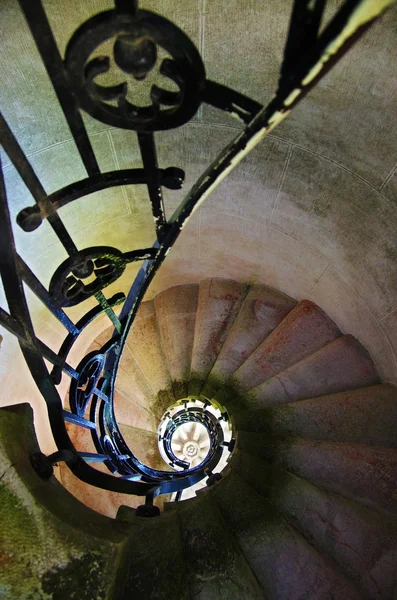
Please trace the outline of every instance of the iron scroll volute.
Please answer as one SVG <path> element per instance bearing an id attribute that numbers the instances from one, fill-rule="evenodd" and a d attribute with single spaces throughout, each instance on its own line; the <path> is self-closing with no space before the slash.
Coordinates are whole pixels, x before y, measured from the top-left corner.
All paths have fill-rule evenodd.
<path id="1" fill-rule="evenodd" d="M 97 120 L 118 128 L 150 132 L 178 127 L 189 121 L 198 110 L 205 84 L 205 68 L 199 53 L 195 46 L 184 32 L 165 18 L 149 11 L 139 10 L 135 14 L 113 11 L 102 12 L 85 22 L 74 34 L 68 44 L 65 57 L 65 63 L 70 83 L 81 107 Z M 158 48 L 163 48 L 172 58 L 165 58 L 160 65 L 159 73 L 173 81 L 178 88 L 178 92 L 171 92 L 156 85 L 152 86 L 150 94 L 152 105 L 143 107 L 132 104 L 127 98 L 128 85 L 125 81 L 113 86 L 99 85 L 95 80 L 97 76 L 110 70 L 111 58 L 123 75 L 127 73 L 132 74 L 138 82 L 156 65 Z M 90 59 L 94 51 L 104 42 L 114 38 L 113 57 L 103 56 Z"/>
<path id="2" fill-rule="evenodd" d="M 118 279 L 124 271 L 127 262 L 122 253 L 116 248 L 101 246 L 84 249 L 66 260 L 57 268 L 52 277 L 49 287 L 50 293 L 60 306 L 67 307 L 76 305 L 97 293 Z"/>

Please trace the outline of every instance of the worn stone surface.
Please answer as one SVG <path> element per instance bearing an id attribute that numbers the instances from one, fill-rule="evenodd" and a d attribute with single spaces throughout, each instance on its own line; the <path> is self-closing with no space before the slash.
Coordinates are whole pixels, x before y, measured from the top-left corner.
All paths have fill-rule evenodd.
<path id="1" fill-rule="evenodd" d="M 272 332 L 295 305 L 295 301 L 271 288 L 261 285 L 253 285 L 249 290 L 224 344 L 209 375 L 224 382 L 234 373 L 268 335 Z"/>
<path id="2" fill-rule="evenodd" d="M 171 593 L 181 598 L 259 597 L 290 598 L 314 597 L 353 598 L 387 598 L 394 585 L 395 540 L 390 515 L 395 514 L 395 472 L 397 466 L 395 444 L 395 387 L 380 385 L 305 400 L 306 394 L 335 390 L 334 386 L 367 386 L 377 380 L 376 371 L 366 351 L 352 336 L 342 336 L 336 325 L 311 301 L 296 302 L 271 291 L 270 317 L 277 320 L 264 342 L 258 348 L 257 303 L 264 289 L 254 285 L 252 296 L 246 296 L 247 287 L 235 281 L 206 279 L 199 286 L 205 293 L 196 305 L 197 285 L 188 285 L 186 298 L 181 287 L 174 287 L 153 302 L 144 302 L 129 336 L 124 366 L 116 383 L 115 400 L 121 431 L 136 456 L 151 467 L 161 468 L 157 447 L 156 422 L 160 396 L 164 410 L 170 402 L 170 396 L 163 391 L 172 379 L 170 357 L 182 356 L 185 370 L 190 363 L 183 354 L 196 345 L 194 338 L 198 332 L 202 361 L 215 360 L 220 351 L 239 348 L 240 331 L 253 356 L 267 344 L 265 368 L 281 370 L 268 384 L 283 382 L 268 395 L 284 405 L 251 412 L 234 414 L 238 432 L 239 451 L 231 462 L 232 472 L 191 503 L 177 505 L 157 519 L 137 519 L 133 510 L 143 499 L 98 490 L 79 482 L 66 467 L 61 467 L 61 481 L 81 500 L 96 511 L 96 519 L 102 518 L 97 512 L 118 517 L 120 540 L 128 521 L 129 537 L 118 556 L 117 575 L 109 595 L 120 600 L 131 596 L 168 599 Z M 41 584 L 44 591 L 52 589 L 62 598 L 72 576 L 77 582 L 83 571 L 87 572 L 85 586 L 92 587 L 98 569 L 105 570 L 96 546 L 68 563 L 46 571 Z M 67 425 L 73 441 L 80 451 L 94 451 L 89 432 Z M 232 395 L 232 408 L 245 401 L 252 410 L 252 396 L 224 387 L 220 391 Z M 90 349 L 98 349 L 110 338 L 107 328 L 97 336 Z M 101 598 L 112 580 L 108 579 L 95 590 L 96 597 Z M 249 452 L 270 461 L 271 466 L 243 454 Z M 269 309 L 269 290 L 265 288 L 265 309 Z M 154 503 L 163 509 L 164 497 L 156 498 Z M 235 474 L 236 470 L 249 482 L 249 487 Z M 280 300 L 286 316 L 279 317 Z M 303 399 L 291 404 L 291 397 Z"/>
<path id="3" fill-rule="evenodd" d="M 389 343 L 389 350 L 392 356 L 397 357 L 397 308 L 393 310 L 393 311 L 386 315 L 380 321 L 380 325 L 382 329 L 385 333 L 388 339 Z"/>
<path id="4" fill-rule="evenodd" d="M 396 252 L 395 238 L 392 234 L 396 217 L 396 206 L 361 180 L 345 170 L 306 151 L 294 148 L 288 169 L 281 188 L 277 205 L 272 215 L 271 224 L 299 240 L 304 241 L 310 239 L 310 244 L 321 251 L 347 278 L 378 319 L 395 306 L 397 283 L 395 270 Z"/>
<path id="5" fill-rule="evenodd" d="M 32 410 L 26 404 L 0 410 L 0 461 L 1 465 L 0 540 L 2 571 L 0 594 L 3 599 L 40 600 L 48 599 L 65 600 L 91 600 L 95 598 L 106 600 L 119 542 L 125 538 L 126 527 L 121 523 L 114 524 L 111 520 L 87 508 L 66 491 L 53 477 L 46 481 L 42 480 L 31 467 L 29 454 L 38 450 L 32 423 Z"/>
<path id="6" fill-rule="evenodd" d="M 290 5 L 286 2 L 271 1 L 264 4 L 259 4 L 253 1 L 246 2 L 243 7 L 238 0 L 234 0 L 228 4 L 222 3 L 208 3 L 205 7 L 205 55 L 209 78 L 237 89 L 261 102 L 265 102 L 270 100 L 277 86 L 280 62 L 282 58 L 283 42 L 287 33 Z M 219 123 L 222 118 L 221 113 L 204 109 L 204 119 Z M 237 69 L 230 69 L 231 64 L 239 65 Z M 232 36 L 237 43 L 229 44 Z M 248 30 L 250 35 L 245 35 Z"/>
<path id="7" fill-rule="evenodd" d="M 325 312 L 334 320 L 343 332 L 352 334 L 359 339 L 369 352 L 376 365 L 381 376 L 386 381 L 397 383 L 396 358 L 396 349 L 392 347 L 397 337 L 393 332 L 393 329 L 387 326 L 382 329 L 382 325 L 391 321 L 386 317 L 377 319 L 357 291 L 341 273 L 334 268 L 330 267 L 326 270 L 310 293 L 310 299 L 322 307 Z"/>
<path id="8" fill-rule="evenodd" d="M 136 427 L 145 431 L 156 432 L 158 424 L 155 415 L 144 405 L 137 403 L 136 399 L 137 393 L 132 380 L 127 395 L 117 389 L 117 383 L 116 386 L 116 390 L 114 394 L 114 401 L 115 413 L 117 421 L 127 426 Z M 147 397 L 148 402 L 147 407 L 153 402 L 153 395 L 149 393 Z"/>
<path id="9" fill-rule="evenodd" d="M 391 49 L 395 47 L 395 25 L 397 17 L 397 9 L 393 7 L 384 16 L 319 84 L 277 130 L 276 136 L 308 148 L 312 152 L 342 164 L 378 186 L 397 161 L 396 149 L 393 143 L 396 133 L 394 120 L 396 67 L 392 58 Z M 263 103 L 268 103 L 276 90 L 279 70 L 291 7 L 290 3 L 273 0 L 259 5 L 253 0 L 242 5 L 236 0 L 227 5 L 223 2 L 206 4 L 204 45 L 208 76 L 237 89 Z M 225 118 L 222 112 L 204 108 L 204 120 L 208 123 L 227 123 L 233 127 L 235 120 Z M 336 0 L 327 3 L 326 23 L 341 4 Z M 232 37 L 236 43 L 229 43 Z"/>
<path id="10" fill-rule="evenodd" d="M 256 446 L 258 455 L 319 486 L 357 501 L 368 507 L 373 508 L 392 516 L 397 514 L 396 481 L 397 457 L 397 449 L 335 442 L 309 440 L 297 438 L 285 438 L 269 437 Z"/>
<path id="11" fill-rule="evenodd" d="M 153 398 L 147 408 L 152 411 L 158 423 L 164 411 L 175 401 L 172 387 L 172 383 L 161 341 L 160 333 L 157 321 L 155 307 L 152 301 L 142 304 L 127 338 L 127 344 L 130 351 L 152 389 L 153 393 Z"/>
<path id="12" fill-rule="evenodd" d="M 397 425 L 397 389 L 388 383 L 355 390 L 351 390 L 298 402 L 251 412 L 245 411 L 234 415 L 239 430 L 239 443 L 246 444 L 260 445 L 263 438 L 252 436 L 245 432 L 258 432 L 306 438 L 339 442 L 346 442 L 397 448 L 397 438 L 395 434 Z"/>
<path id="13" fill-rule="evenodd" d="M 264 596 L 245 558 L 216 507 L 211 504 L 208 497 L 182 503 L 177 512 L 181 531 L 183 550 L 187 572 L 187 579 L 191 597 L 200 600 L 227 600 L 237 597 L 242 600 L 259 600 Z"/>
<path id="14" fill-rule="evenodd" d="M 189 386 L 189 394 L 198 394 L 207 378 L 213 365 L 239 311 L 247 291 L 247 287 L 237 282 L 225 279 L 212 278 L 204 280 L 200 285 L 199 291 L 191 368 L 191 378 Z"/>
<path id="15" fill-rule="evenodd" d="M 128 345 L 126 345 L 120 361 L 116 379 L 115 394 L 114 400 L 116 417 L 122 423 L 154 431 L 157 427 L 154 416 L 150 408 L 153 402 L 154 392 L 149 382 L 142 371 L 131 351 Z"/>
<path id="16" fill-rule="evenodd" d="M 396 149 L 393 143 L 396 133 L 396 124 L 392 122 L 395 109 L 395 88 L 396 66 L 392 56 L 395 45 L 395 30 L 397 19 L 397 6 L 392 6 L 379 21 L 323 80 L 308 97 L 308 102 L 303 103 L 298 107 L 293 118 L 283 123 L 278 132 L 281 137 L 298 143 L 311 151 L 342 165 L 378 188 L 396 163 Z M 328 2 L 327 21 L 340 5 L 339 0 Z"/>
<path id="17" fill-rule="evenodd" d="M 296 401 L 372 385 L 379 382 L 379 375 L 367 351 L 353 336 L 347 335 L 337 339 L 308 357 L 251 390 L 250 396 L 255 399 L 253 407 L 258 408 Z"/>
<path id="18" fill-rule="evenodd" d="M 318 307 L 308 300 L 304 300 L 299 303 L 286 317 L 278 327 L 262 343 L 234 374 L 232 381 L 242 391 L 252 389 L 264 381 L 320 349 L 340 336 L 340 332 L 336 325 Z"/>
<path id="19" fill-rule="evenodd" d="M 397 575 L 394 567 L 397 557 L 397 525 L 395 520 L 387 518 L 376 511 L 370 510 L 337 494 L 327 492 L 298 477 L 292 475 L 286 471 L 281 471 L 248 454 L 241 453 L 235 465 L 241 477 L 281 512 L 320 553 L 332 559 L 343 573 L 357 584 L 363 599 L 392 598 L 397 584 Z M 262 476 L 258 477 L 259 471 Z"/>
<path id="20" fill-rule="evenodd" d="M 130 536 L 126 543 L 118 568 L 118 575 L 115 581 L 112 597 L 116 600 L 130 600 L 130 598 L 149 598 L 155 600 L 168 600 L 173 597 L 183 600 L 189 600 L 189 595 L 179 530 L 176 515 L 169 513 L 164 513 L 158 518 L 145 518 L 132 516 L 129 520 Z"/>
<path id="21" fill-rule="evenodd" d="M 192 283 L 210 276 L 231 277 L 242 283 L 255 282 L 269 284 L 297 299 L 308 296 L 324 309 L 344 333 L 352 333 L 367 347 L 385 381 L 397 381 L 396 342 L 396 184 L 395 33 L 397 12 L 395 6 L 318 86 L 272 136 L 258 147 L 214 193 L 184 232 L 152 286 L 151 294 L 179 283 Z M 205 58 L 208 76 L 230 85 L 264 102 L 276 88 L 283 43 L 288 24 L 291 2 L 202 2 L 191 0 L 181 3 L 164 1 L 143 3 L 177 22 L 192 37 Z M 48 191 L 84 177 L 84 171 L 54 93 L 17 3 L 5 0 L 0 7 L 4 44 L 0 65 L 3 85 L 1 94 L 5 115 Z M 113 245 L 125 251 L 150 245 L 155 235 L 144 187 L 109 190 L 76 202 L 60 211 L 79 247 L 102 244 Z M 194 124 L 158 135 L 160 166 L 179 165 L 187 170 L 185 190 L 164 193 L 168 216 L 210 160 L 239 131 L 222 113 L 203 107 Z M 44 451 L 53 450 L 45 407 L 20 356 L 17 345 L 2 331 L 4 339 L 0 354 L 0 374 L 5 403 L 28 401 L 35 407 L 35 418 Z M 101 169 L 138 166 L 135 134 L 110 130 L 109 127 L 84 116 Z M 34 233 L 24 234 L 15 226 L 18 249 L 46 285 L 57 265 L 67 257 L 46 222 Z M 62 52 L 76 24 L 95 13 L 111 6 L 110 0 L 64 3 L 48 0 L 44 4 Z M 80 575 L 90 549 L 67 567 L 50 571 L 45 581 L 61 595 L 72 574 Z M 33 201 L 9 165 L 5 171 L 13 218 L 18 209 Z M 59 344 L 60 334 L 35 303 L 33 310 L 36 331 L 46 343 Z M 123 277 L 106 292 L 127 291 L 138 266 L 129 264 Z M 158 386 L 158 414 L 169 402 L 169 383 Z M 91 300 L 66 312 L 77 319 L 94 304 Z M 149 393 L 141 381 L 138 396 L 140 406 Z M 328 3 L 327 19 L 338 4 L 336 0 Z M 128 407 L 120 401 L 120 411 L 128 417 Z M 378 428 L 385 414 L 379 409 Z M 373 487 L 382 489 L 374 474 Z M 95 579 L 88 567 L 87 582 Z M 344 475 L 356 466 L 352 460 Z M 20 587 L 15 596 L 24 598 Z M 352 437 L 359 429 L 350 427 Z M 367 440 L 381 439 L 368 434 Z"/>
<path id="22" fill-rule="evenodd" d="M 177 399 L 186 397 L 191 365 L 198 296 L 198 284 L 179 286 L 170 288 L 155 297 L 154 301 L 159 329 L 166 359 L 173 386 L 175 398 Z"/>
<path id="23" fill-rule="evenodd" d="M 222 263 L 225 269 L 232 269 L 239 274 L 238 280 L 266 284 L 294 298 L 301 298 L 309 294 L 318 279 L 329 265 L 329 261 L 322 252 L 313 248 L 309 240 L 298 240 L 275 227 L 269 226 L 256 215 L 250 216 L 227 214 L 225 205 L 219 205 L 219 209 L 212 211 L 214 199 L 212 194 L 201 210 L 200 229 L 200 258 L 212 263 Z M 258 196 L 259 205 L 262 210 L 262 196 Z M 207 275 L 211 274 L 211 269 Z"/>
<path id="24" fill-rule="evenodd" d="M 395 167 L 390 175 L 390 179 L 389 177 L 385 182 L 384 186 L 382 189 L 383 193 L 391 200 L 395 203 L 397 204 L 397 172 Z"/>
<path id="25" fill-rule="evenodd" d="M 286 598 L 293 600 L 308 597 L 318 600 L 329 597 L 342 600 L 348 598 L 356 599 L 360 597 L 353 585 L 341 574 L 336 569 L 333 564 L 318 553 L 271 505 L 260 498 L 250 486 L 233 473 L 211 490 L 211 494 L 227 522 L 232 529 L 262 588 L 266 597 L 279 599 Z"/>

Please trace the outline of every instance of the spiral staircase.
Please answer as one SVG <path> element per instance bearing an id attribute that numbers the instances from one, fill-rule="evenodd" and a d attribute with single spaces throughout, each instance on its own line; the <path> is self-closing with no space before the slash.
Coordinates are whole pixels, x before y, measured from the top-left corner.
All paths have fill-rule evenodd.
<path id="1" fill-rule="evenodd" d="M 378 133 L 384 143 L 371 171 L 362 157 L 377 145 L 370 129 L 380 121 L 382 103 L 377 100 L 375 112 L 351 122 L 348 134 L 324 139 L 330 154 L 308 136 L 272 133 L 391 4 L 394 0 L 345 0 L 335 11 L 322 0 L 293 0 L 289 25 L 275 3 L 264 12 L 282 24 L 266 26 L 278 40 L 270 40 L 265 55 L 276 50 L 287 33 L 273 95 L 267 106 L 207 77 L 203 57 L 210 41 L 206 2 L 199 3 L 199 40 L 194 40 L 170 20 L 138 6 L 136 0 L 115 0 L 71 7 L 69 21 L 52 1 L 20 0 L 18 16 L 11 2 L 5 4 L 6 29 L 15 30 L 14 62 L 4 59 L 12 101 L 6 101 L 7 120 L 0 115 L 1 158 L 0 163 L 0 322 L 5 334 L 0 421 L 0 598 L 7 600 L 247 599 L 288 600 L 397 599 L 397 396 L 393 350 L 395 326 L 394 242 L 379 249 L 368 240 L 387 237 L 396 216 L 391 203 L 396 171 L 385 130 Z M 57 131 L 60 115 L 66 128 L 46 150 L 63 152 L 71 141 L 82 171 L 74 167 L 71 148 L 53 171 L 55 184 L 47 186 L 36 156 L 42 142 L 31 143 L 47 119 Z M 40 118 L 21 106 L 12 80 L 21 63 L 22 90 L 27 79 L 45 95 L 50 88 L 59 116 L 38 100 Z M 381 88 L 389 106 L 388 76 L 368 83 L 368 88 L 332 83 L 340 98 L 349 87 L 357 114 Z M 324 131 L 329 92 L 325 86 L 311 108 L 301 131 Z M 218 186 L 266 138 L 269 147 L 249 168 L 229 177 L 230 188 Z M 237 44 L 250 30 L 238 12 L 230 30 Z M 323 179 L 330 190 L 340 187 L 335 215 L 322 197 Z M 355 64 L 383 65 L 372 38 L 368 38 L 369 55 Z M 341 168 L 332 172 L 305 169 L 314 156 Z M 189 123 L 193 152 L 171 131 Z M 346 182 L 335 186 L 344 169 L 369 189 Z M 259 22 L 258 39 L 263 40 L 263 23 L 254 11 L 246 10 L 247 22 Z M 201 206 L 210 194 L 218 209 L 203 216 Z M 352 162 L 337 163 L 348 136 Z M 218 64 L 219 46 L 214 17 L 215 44 L 208 65 Z M 302 182 L 307 185 L 283 203 L 281 195 Z M 223 260 L 223 247 L 236 241 L 240 249 Z M 187 159 L 187 194 L 178 195 L 186 178 L 180 161 Z M 312 292 L 328 270 L 329 280 L 317 295 Z M 170 167 L 168 146 L 182 155 Z M 238 117 L 242 131 L 226 124 L 230 116 Z M 359 304 L 343 297 L 350 284 Z M 386 111 L 382 129 L 392 131 L 392 120 Z M 350 238 L 352 220 L 366 221 Z M 262 240 L 275 234 L 274 248 L 262 246 Z M 384 61 L 391 64 L 389 43 L 384 41 Z M 344 283 L 333 288 L 333 278 L 350 274 Z M 211 143 L 197 135 L 211 127 Z M 341 329 L 308 296 L 315 299 L 338 323 Z M 357 138 L 350 132 L 368 121 Z M 333 128 L 349 120 L 347 110 Z M 208 148 L 215 151 L 208 167 Z M 266 169 L 266 182 L 256 175 Z M 240 184 L 249 179 L 251 192 Z M 322 123 L 311 118 L 321 112 Z M 302 244 L 314 235 L 312 246 Z"/>
<path id="2" fill-rule="evenodd" d="M 153 440 L 151 456 L 146 455 L 150 465 L 159 468 L 162 460 L 156 448 L 156 425 L 170 404 L 202 399 L 211 401 L 228 410 L 236 445 L 223 470 L 194 495 L 185 490 L 177 502 L 159 503 L 164 512 L 152 519 L 139 518 L 131 507 L 121 506 L 116 519 L 128 522 L 128 537 L 120 551 L 118 567 L 110 598 L 131 598 L 270 599 L 392 599 L 397 597 L 397 484 L 397 392 L 394 386 L 381 382 L 372 359 L 357 339 L 340 331 L 321 309 L 309 300 L 297 301 L 265 285 L 247 286 L 233 280 L 210 278 L 199 283 L 172 287 L 143 303 L 129 337 L 116 384 L 115 409 L 123 432 L 135 451 L 133 432 L 144 430 Z M 90 437 L 83 439 L 80 432 L 74 441 L 90 451 Z M 84 485 L 74 489 L 69 479 L 70 490 L 85 501 Z"/>

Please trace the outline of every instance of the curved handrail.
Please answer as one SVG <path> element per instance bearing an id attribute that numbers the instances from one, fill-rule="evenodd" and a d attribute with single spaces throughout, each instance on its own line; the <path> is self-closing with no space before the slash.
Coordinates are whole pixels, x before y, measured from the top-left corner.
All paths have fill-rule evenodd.
<path id="1" fill-rule="evenodd" d="M 48 196 L 4 119 L 0 120 L 2 145 L 36 201 L 36 206 L 23 208 L 16 221 L 26 231 L 34 231 L 46 217 L 70 257 L 55 272 L 48 292 L 16 253 L 3 177 L 0 181 L 0 267 L 10 313 L 0 310 L 0 322 L 18 337 L 26 362 L 47 404 L 51 427 L 58 449 L 69 451 L 67 463 L 76 476 L 87 483 L 115 491 L 143 495 L 179 490 L 206 476 L 201 465 L 187 473 L 156 474 L 134 461 L 117 425 L 113 400 L 116 376 L 121 354 L 139 306 L 153 278 L 191 216 L 215 188 L 258 143 L 282 121 L 393 0 L 347 0 L 324 30 L 319 34 L 321 17 L 325 2 L 295 0 L 286 44 L 278 89 L 270 103 L 265 107 L 235 91 L 207 80 L 200 56 L 193 44 L 179 28 L 160 16 L 117 2 L 114 10 L 97 15 L 82 25 L 69 42 L 65 63 L 61 58 L 40 0 L 19 0 L 89 176 Z M 78 250 L 57 213 L 65 205 L 92 192 L 118 185 L 138 183 L 147 184 L 158 237 L 152 248 L 123 253 L 113 248 L 101 247 Z M 65 362 L 73 344 L 86 325 L 102 311 L 106 312 L 115 325 L 115 334 L 102 350 L 104 373 L 95 372 L 95 383 L 90 387 L 91 421 L 81 419 L 80 424 L 91 429 L 98 450 L 108 443 L 109 466 L 126 453 L 125 472 L 129 464 L 141 480 L 108 475 L 90 467 L 74 448 L 65 426 L 62 403 L 55 386 L 60 380 L 61 368 L 76 380 L 73 389 L 77 393 L 82 372 L 78 372 Z M 224 149 L 199 178 L 169 221 L 165 219 L 161 190 L 162 186 L 178 189 L 182 185 L 183 171 L 177 168 L 158 169 L 153 131 L 179 126 L 191 118 L 202 102 L 234 114 L 246 124 L 245 129 Z M 117 35 L 115 61 L 122 71 L 136 73 L 136 59 L 124 36 L 137 33 L 137 25 L 145 28 L 143 76 L 153 67 L 156 44 L 166 49 L 173 58 L 163 61 L 160 72 L 178 85 L 179 92 L 174 94 L 154 86 L 151 95 L 153 105 L 148 109 L 133 106 L 127 99 L 127 83 L 107 88 L 95 82 L 96 76 L 109 70 L 109 59 L 89 59 L 90 54 L 104 39 Z M 81 107 L 100 121 L 137 131 L 144 167 L 101 174 L 80 114 Z M 23 281 L 29 286 L 69 331 L 58 355 L 36 338 L 23 289 Z M 117 279 L 131 260 L 145 260 L 126 297 L 119 319 L 111 308 L 121 300 L 121 296 L 107 300 L 102 293 L 103 288 Z M 100 306 L 87 314 L 75 326 L 63 311 L 63 307 L 76 304 L 94 294 Z M 55 364 L 51 379 L 44 361 L 44 357 Z M 95 274 L 95 281 L 86 287 L 81 280 Z M 109 100 L 117 100 L 117 106 L 107 104 Z M 100 420 L 95 426 L 97 408 Z M 108 439 L 115 449 L 114 457 Z"/>

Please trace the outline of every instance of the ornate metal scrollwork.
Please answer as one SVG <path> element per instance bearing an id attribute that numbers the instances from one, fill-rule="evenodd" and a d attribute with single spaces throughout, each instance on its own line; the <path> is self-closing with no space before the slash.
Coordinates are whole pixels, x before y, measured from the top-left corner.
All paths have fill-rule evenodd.
<path id="1" fill-rule="evenodd" d="M 70 388 L 70 407 L 72 412 L 80 417 L 84 416 L 88 404 L 92 396 L 95 392 L 105 364 L 105 355 L 95 351 L 86 355 L 78 366 L 77 371 L 79 375 L 78 379 L 72 380 Z"/>
<path id="2" fill-rule="evenodd" d="M 189 38 L 176 26 L 165 18 L 148 11 L 140 10 L 131 13 L 112 11 L 100 13 L 86 22 L 75 32 L 67 47 L 65 61 L 68 76 L 82 108 L 95 118 L 114 127 L 150 132 L 178 127 L 191 119 L 199 108 L 205 84 L 205 69 L 198 51 Z M 127 100 L 128 84 L 124 82 L 113 86 L 102 86 L 95 81 L 96 77 L 109 71 L 111 62 L 109 57 L 101 56 L 89 60 L 93 52 L 104 42 L 114 37 L 113 56 L 114 62 L 123 73 L 132 74 L 137 81 L 144 79 L 157 63 L 157 49 L 162 47 L 172 58 L 165 58 L 160 65 L 159 73 L 174 82 L 178 88 L 178 92 L 172 92 L 155 85 L 151 87 L 150 97 L 152 102 L 152 106 L 138 106 Z M 116 102 L 117 106 L 110 104 Z"/>
<path id="3" fill-rule="evenodd" d="M 233 451 L 235 440 L 224 441 L 223 432 L 228 413 L 210 414 L 208 400 L 192 412 L 187 405 L 179 412 L 167 413 L 159 439 L 170 462 L 178 457 L 172 454 L 171 437 L 177 427 L 189 421 L 201 422 L 214 441 L 205 460 L 196 467 L 180 471 L 160 471 L 142 464 L 128 447 L 117 424 L 114 408 L 113 394 L 118 362 L 139 306 L 153 278 L 193 212 L 223 179 L 291 110 L 341 57 L 393 0 L 379 2 L 364 0 L 347 1 L 323 29 L 321 19 L 326 2 L 295 2 L 285 48 L 279 83 L 275 96 L 266 107 L 219 83 L 206 80 L 204 65 L 195 46 L 183 32 L 168 20 L 151 12 L 137 9 L 137 0 L 115 0 L 115 9 L 103 12 L 85 22 L 71 38 L 63 61 L 41 0 L 18 0 L 69 127 L 88 177 L 48 194 L 9 126 L 0 114 L 0 134 L 2 146 L 37 204 L 21 210 L 16 219 L 23 231 L 34 231 L 46 218 L 69 257 L 55 270 L 48 291 L 17 253 L 0 160 L 0 251 L 1 275 L 9 312 L 0 307 L 0 323 L 18 338 L 32 375 L 47 404 L 52 431 L 59 450 L 76 476 L 86 483 L 117 492 L 146 496 L 146 503 L 137 510 L 146 517 L 159 512 L 152 507 L 154 493 L 179 493 L 208 476 L 207 486 L 215 483 L 221 475 L 213 473 L 225 449 Z M 57 211 L 72 201 L 112 186 L 147 185 L 157 238 L 152 247 L 121 252 L 115 248 L 103 246 L 78 250 Z M 178 127 L 193 118 L 202 101 L 239 118 L 248 126 L 216 158 L 195 183 L 173 215 L 167 219 L 161 188 L 181 189 L 185 173 L 177 167 L 159 168 L 154 132 Z M 142 159 L 142 167 L 102 173 L 79 110 L 84 110 L 96 119 L 114 127 L 136 131 Z M 57 354 L 36 336 L 24 291 L 24 283 L 67 329 L 68 333 Z M 75 369 L 67 362 L 68 354 L 81 332 L 103 311 L 107 314 L 116 331 L 101 351 L 88 354 Z M 118 478 L 89 467 L 85 460 L 96 456 L 76 452 L 63 420 L 90 431 L 97 455 Z M 134 87 L 158 67 L 159 76 L 171 80 L 177 92 L 153 85 L 150 92 L 151 106 L 139 106 L 126 81 L 128 75 L 135 79 Z M 120 293 L 107 300 L 101 291 L 121 276 L 128 262 L 145 260 L 126 297 Z M 76 305 L 95 294 L 98 304 L 74 323 L 62 308 Z M 73 378 L 70 389 L 70 412 L 63 407 L 61 397 L 54 385 L 60 384 L 62 371 Z M 110 71 L 112 65 L 123 75 L 116 85 L 104 86 L 99 77 Z M 99 56 L 101 44 L 108 41 L 114 44 L 108 56 Z M 47 457 L 36 457 L 39 468 L 50 474 Z M 123 307 L 118 318 L 111 308 L 122 303 Z M 161 51 L 169 55 L 158 66 Z M 53 372 L 49 374 L 45 359 L 53 364 Z"/>
<path id="4" fill-rule="evenodd" d="M 107 461 L 111 469 L 115 474 L 116 472 L 124 476 L 130 476 L 134 474 L 134 471 L 124 461 L 129 458 L 129 455 L 121 455 L 117 450 L 113 442 L 109 436 L 105 435 L 100 439 L 100 443 L 103 448 L 104 452 L 109 456 L 109 461 Z"/>
<path id="5" fill-rule="evenodd" d="M 56 270 L 50 282 L 49 290 L 54 299 L 63 307 L 73 306 L 92 296 L 118 279 L 124 271 L 127 261 L 122 252 L 115 248 L 103 246 L 86 248 L 64 261 Z"/>

